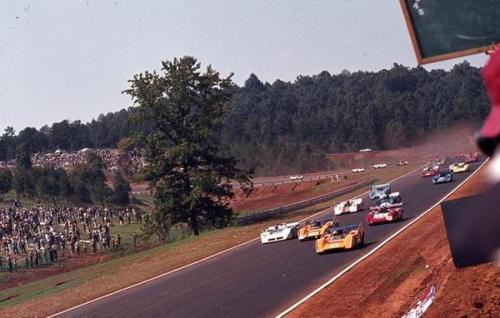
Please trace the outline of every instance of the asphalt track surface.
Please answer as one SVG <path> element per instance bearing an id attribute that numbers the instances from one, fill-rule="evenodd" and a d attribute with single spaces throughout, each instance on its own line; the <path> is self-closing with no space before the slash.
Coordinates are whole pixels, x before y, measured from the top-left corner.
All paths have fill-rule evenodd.
<path id="1" fill-rule="evenodd" d="M 313 240 L 304 242 L 293 240 L 263 245 L 258 240 L 193 266 L 63 313 L 59 317 L 249 317 L 270 317 L 287 308 L 355 260 L 373 248 L 379 243 L 437 202 L 467 177 L 469 173 L 455 174 L 453 183 L 433 185 L 430 178 L 421 178 L 419 171 L 392 183 L 392 192 L 399 191 L 403 197 L 404 207 L 403 221 L 368 227 L 365 220 L 366 211 L 340 216 L 340 225 L 364 222 L 366 247 L 356 250 L 335 252 L 320 256 L 316 254 Z M 366 194 L 363 198 L 366 207 L 370 202 Z M 471 164 L 471 170 L 475 170 L 480 164 Z M 432 244 L 431 237 L 428 244 Z"/>

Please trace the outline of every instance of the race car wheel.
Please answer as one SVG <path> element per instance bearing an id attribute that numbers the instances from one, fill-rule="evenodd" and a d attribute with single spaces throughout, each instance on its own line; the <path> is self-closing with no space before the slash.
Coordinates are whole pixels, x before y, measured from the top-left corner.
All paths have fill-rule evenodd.
<path id="1" fill-rule="evenodd" d="M 359 247 L 363 247 L 365 243 L 364 242 L 364 236 L 362 236 L 359 244 Z"/>

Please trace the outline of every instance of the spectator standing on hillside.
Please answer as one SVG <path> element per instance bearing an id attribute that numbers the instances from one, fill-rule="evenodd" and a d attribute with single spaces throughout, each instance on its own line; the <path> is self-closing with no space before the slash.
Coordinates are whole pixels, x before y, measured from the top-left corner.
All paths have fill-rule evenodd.
<path id="1" fill-rule="evenodd" d="M 134 232 L 133 231 L 131 238 L 132 236 L 132 244 L 133 248 L 136 248 L 137 243 L 137 239 L 138 237 L 136 233 Z"/>
<path id="2" fill-rule="evenodd" d="M 9 272 L 11 272 L 12 274 L 13 270 L 13 264 L 11 256 L 8 256 L 8 260 L 7 258 L 8 264 L 8 268 Z"/>
<path id="3" fill-rule="evenodd" d="M 30 263 L 30 267 L 33 267 L 34 265 L 34 260 L 33 253 L 34 252 L 30 251 L 28 256 L 29 256 Z"/>

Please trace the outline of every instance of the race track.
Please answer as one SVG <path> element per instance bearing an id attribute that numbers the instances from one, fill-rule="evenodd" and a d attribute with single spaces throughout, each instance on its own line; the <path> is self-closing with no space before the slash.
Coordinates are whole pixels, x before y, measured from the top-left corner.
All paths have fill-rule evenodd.
<path id="1" fill-rule="evenodd" d="M 331 253 L 320 256 L 315 254 L 314 241 L 300 242 L 296 240 L 264 245 L 256 241 L 196 265 L 102 299 L 64 313 L 57 317 L 252 317 L 267 317 L 276 314 L 297 301 L 353 261 L 373 248 L 412 219 L 429 208 L 448 193 L 471 173 L 455 174 L 453 183 L 433 185 L 430 178 L 421 178 L 419 171 L 392 183 L 392 191 L 400 191 L 404 202 L 404 220 L 400 222 L 369 227 L 365 221 L 365 211 L 339 217 L 340 224 L 358 223 L 363 220 L 366 233 L 365 241 L 367 245 L 361 249 Z M 369 205 L 369 199 L 364 195 L 365 206 Z M 476 169 L 480 164 L 471 164 L 472 170 Z M 431 237 L 428 244 L 432 244 Z"/>

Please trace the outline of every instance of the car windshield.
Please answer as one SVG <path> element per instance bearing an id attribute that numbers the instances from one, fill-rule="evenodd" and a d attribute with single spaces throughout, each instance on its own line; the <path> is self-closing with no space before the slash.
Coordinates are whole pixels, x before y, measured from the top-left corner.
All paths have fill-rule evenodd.
<path id="1" fill-rule="evenodd" d="M 356 225 L 351 225 L 353 226 L 341 227 L 333 227 L 329 228 L 326 232 L 327 234 L 340 235 L 347 233 L 350 231 L 357 229 L 358 226 Z"/>

